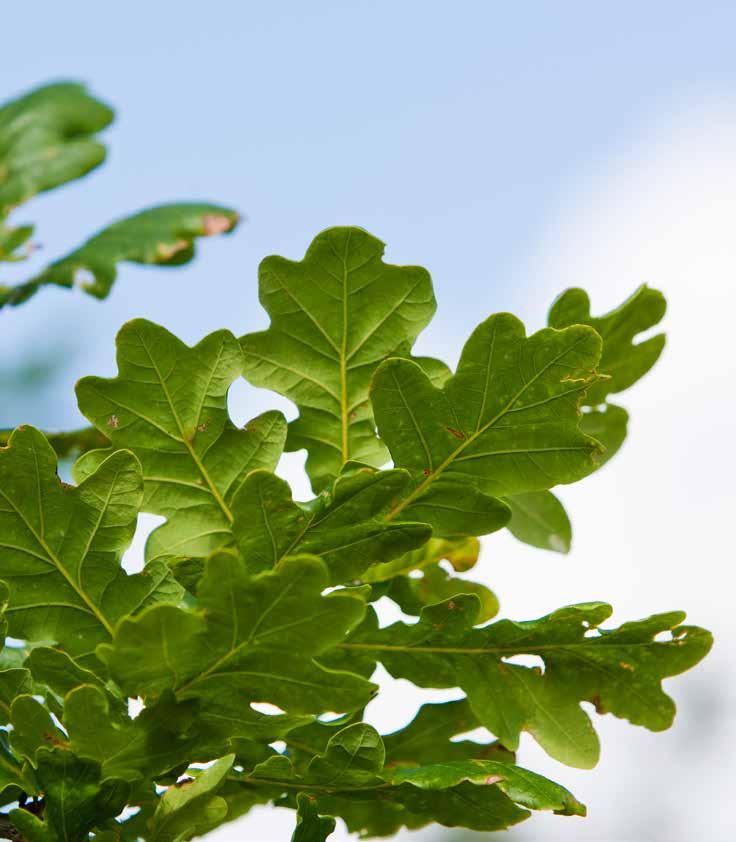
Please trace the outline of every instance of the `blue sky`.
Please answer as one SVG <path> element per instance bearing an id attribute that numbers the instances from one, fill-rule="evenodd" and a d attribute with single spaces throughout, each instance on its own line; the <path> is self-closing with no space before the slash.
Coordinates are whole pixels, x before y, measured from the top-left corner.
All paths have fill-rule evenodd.
<path id="1" fill-rule="evenodd" d="M 689 842 L 696 837 L 725 842 L 736 832 L 728 787 L 736 772 L 736 735 L 730 712 L 736 703 L 736 675 L 728 649 L 736 629 L 732 605 L 732 426 L 736 407 L 732 317 L 736 304 L 736 67 L 734 3 L 420 2 L 132 2 L 115 6 L 77 2 L 11 5 L 3 10 L 0 100 L 54 78 L 80 79 L 117 108 L 108 164 L 84 181 L 37 200 L 14 217 L 38 222 L 39 262 L 58 256 L 110 220 L 161 200 L 210 199 L 237 207 L 248 219 L 233 236 L 203 243 L 198 260 L 180 271 L 124 266 L 110 300 L 102 304 L 77 292 L 49 289 L 21 309 L 0 311 L 0 357 L 6 369 L 34 354 L 68 352 L 52 383 L 0 401 L 0 427 L 23 421 L 60 428 L 80 423 L 71 386 L 79 376 L 114 372 L 114 336 L 122 321 L 139 315 L 158 321 L 190 342 L 221 326 L 240 334 L 266 326 L 256 289 L 257 264 L 269 252 L 300 258 L 314 234 L 333 224 L 360 224 L 385 241 L 390 262 L 423 264 L 433 275 L 440 310 L 419 347 L 452 362 L 474 324 L 493 311 L 510 309 L 538 328 L 554 295 L 570 284 L 588 287 L 597 311 L 615 305 L 643 280 L 663 288 L 670 302 L 667 350 L 656 371 L 622 401 L 632 412 L 630 440 L 609 468 L 561 494 L 572 512 L 576 535 L 573 553 L 563 559 L 523 547 L 503 533 L 488 539 L 486 565 L 477 575 L 497 590 L 506 616 L 533 617 L 571 601 L 610 598 L 621 621 L 672 608 L 688 607 L 692 621 L 715 629 L 719 643 L 702 669 L 669 687 L 680 707 L 678 725 L 669 735 L 652 735 L 604 716 L 598 724 L 605 752 L 595 773 L 563 769 L 523 743 L 522 761 L 573 788 L 591 809 L 586 823 L 544 816 L 508 838 L 600 842 Z M 410 719 L 414 697 L 406 684 L 391 682 L 370 720 L 389 728 Z M 238 832 L 263 842 L 289 837 L 289 815 L 256 813 Z M 234 410 L 249 416 L 282 402 L 244 386 L 237 388 Z M 5 279 L 21 280 L 30 269 L 18 266 Z"/>
<path id="2" fill-rule="evenodd" d="M 15 218 L 38 220 L 43 261 L 59 254 L 108 221 L 149 204 L 174 199 L 209 198 L 238 207 L 249 219 L 234 238 L 205 245 L 198 263 L 178 273 L 126 267 L 111 300 L 103 308 L 79 295 L 50 290 L 28 310 L 1 314 L 5 360 L 44 334 L 80 348 L 79 366 L 60 379 L 53 407 L 35 402 L 28 409 L 37 423 L 71 423 L 76 413 L 67 384 L 99 361 L 109 369 L 113 334 L 123 320 L 140 314 L 161 321 L 190 340 L 224 324 L 240 334 L 264 322 L 256 301 L 256 264 L 272 251 L 298 258 L 315 232 L 334 224 L 361 224 L 387 242 L 390 260 L 423 264 L 433 272 L 441 314 L 426 336 L 426 343 L 451 355 L 477 313 L 510 308 L 522 314 L 539 281 L 518 271 L 565 195 L 615 149 L 627 146 L 653 114 L 685 94 L 733 84 L 736 74 L 732 35 L 736 27 L 736 6 L 731 3 L 586 3 L 400 2 L 158 3 L 133 1 L 118 6 L 77 2 L 9 5 L 3 13 L 5 41 L 0 59 L 0 94 L 10 96 L 52 78 L 81 79 L 118 108 L 118 119 L 107 135 L 111 149 L 108 165 L 87 179 L 21 209 Z M 0 423 L 14 422 L 6 405 Z"/>

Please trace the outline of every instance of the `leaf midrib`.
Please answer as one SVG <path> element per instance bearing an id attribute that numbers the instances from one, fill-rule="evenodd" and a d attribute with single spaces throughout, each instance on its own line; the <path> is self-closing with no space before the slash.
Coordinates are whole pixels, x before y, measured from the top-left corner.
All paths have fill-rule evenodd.
<path id="1" fill-rule="evenodd" d="M 1 488 L 0 494 L 19 516 L 31 534 L 47 555 L 47 560 L 50 561 L 88 608 L 90 613 L 100 622 L 110 636 L 113 637 L 113 628 L 81 586 L 76 583 L 64 566 L 61 561 L 51 549 L 43 537 L 39 535 L 22 512 Z M 38 486 L 40 486 L 40 478 L 37 473 Z"/>
<path id="2" fill-rule="evenodd" d="M 212 495 L 230 524 L 232 524 L 234 519 L 232 512 L 225 502 L 215 484 L 186 434 L 163 376 L 143 336 L 139 334 L 141 344 L 145 350 L 152 367 L 155 372 L 180 434 L 181 440 L 208 486 Z M 222 345 L 218 354 L 222 354 Z M 171 435 L 167 430 L 167 435 Z"/>

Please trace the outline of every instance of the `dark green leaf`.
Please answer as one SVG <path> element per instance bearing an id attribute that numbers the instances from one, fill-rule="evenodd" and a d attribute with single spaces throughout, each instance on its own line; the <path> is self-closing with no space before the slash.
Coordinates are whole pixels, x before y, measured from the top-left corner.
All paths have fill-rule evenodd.
<path id="1" fill-rule="evenodd" d="M 449 826 L 461 825 L 478 830 L 499 830 L 523 820 L 530 814 L 515 805 L 520 804 L 535 809 L 548 809 L 568 815 L 584 815 L 584 807 L 565 789 L 537 775 L 504 762 L 475 759 L 393 769 L 384 766 L 385 750 L 382 739 L 372 727 L 358 722 L 340 731 L 331 738 L 324 754 L 313 758 L 304 776 L 297 773 L 287 757 L 277 756 L 262 764 L 241 779 L 244 786 L 270 788 L 274 798 L 282 790 L 310 793 L 318 812 L 342 816 L 351 832 L 360 831 L 367 833 L 394 832 L 403 826 L 419 827 L 434 821 Z M 366 801 L 372 806 L 366 812 Z"/>
<path id="2" fill-rule="evenodd" d="M 224 553 L 210 558 L 198 590 L 199 610 L 193 611 L 167 606 L 154 607 L 119 625 L 113 646 L 100 647 L 100 653 L 126 694 L 156 697 L 166 690 L 174 691 L 178 699 L 199 699 L 203 719 L 212 725 L 227 728 L 230 734 L 251 737 L 266 733 L 272 740 L 305 721 L 297 716 L 265 716 L 248 707 L 251 702 L 269 702 L 293 715 L 357 709 L 371 698 L 375 686 L 354 674 L 325 670 L 312 659 L 339 641 L 361 620 L 366 606 L 361 596 L 344 590 L 322 595 L 329 582 L 326 566 L 318 559 L 306 556 L 285 559 L 275 570 L 252 576 L 237 557 Z"/>
<path id="3" fill-rule="evenodd" d="M 485 759 L 513 763 L 515 756 L 496 741 L 484 744 L 468 740 L 452 740 L 459 735 L 477 729 L 479 723 L 466 698 L 459 700 L 436 704 L 423 704 L 414 718 L 406 727 L 384 737 L 387 764 L 393 767 L 422 766 L 449 761 L 476 759 Z"/>
<path id="4" fill-rule="evenodd" d="M 43 819 L 24 809 L 13 809 L 8 816 L 28 842 L 86 842 L 89 832 L 116 816 L 124 807 L 130 791 L 128 785 L 121 781 L 113 779 L 101 780 L 99 764 L 75 757 L 69 750 L 58 748 L 40 748 L 37 753 L 38 766 L 35 772 L 39 790 L 44 796 Z"/>
<path id="5" fill-rule="evenodd" d="M 300 793 L 297 797 L 297 825 L 292 836 L 292 842 L 323 842 L 335 831 L 335 822 L 333 818 L 320 816 L 314 800 L 304 793 Z"/>
<path id="6" fill-rule="evenodd" d="M 233 532 L 243 557 L 250 568 L 260 570 L 274 568 L 287 556 L 306 553 L 321 557 L 327 565 L 332 583 L 341 583 L 354 579 L 373 563 L 386 562 L 426 542 L 432 530 L 423 523 L 385 523 L 383 516 L 407 485 L 410 479 L 407 472 L 398 470 L 377 472 L 364 469 L 340 477 L 317 500 L 303 506 L 293 502 L 290 488 L 286 482 L 266 471 L 253 471 L 245 480 L 233 501 Z"/>
<path id="7" fill-rule="evenodd" d="M 661 679 L 686 671 L 704 657 L 713 642 L 709 633 L 699 628 L 681 625 L 685 615 L 676 611 L 592 633 L 612 613 L 609 605 L 593 603 L 563 608 L 536 621 L 518 622 L 503 620 L 482 628 L 474 628 L 479 609 L 477 596 L 460 596 L 446 603 L 426 608 L 416 626 L 397 623 L 379 630 L 370 616 L 347 643 L 341 644 L 327 662 L 339 667 L 343 656 L 349 663 L 358 658 L 380 660 L 393 676 L 407 679 L 422 687 L 462 687 L 476 716 L 509 750 L 517 749 L 521 730 L 529 731 L 549 754 L 568 765 L 591 768 L 598 760 L 598 741 L 589 719 L 578 703 L 591 701 L 599 712 L 608 712 L 655 731 L 670 727 L 675 713 L 674 703 L 661 689 Z M 508 660 L 519 655 L 536 655 L 544 661 L 545 671 Z M 657 639 L 663 632 L 671 634 L 668 640 Z"/>
<path id="8" fill-rule="evenodd" d="M 24 640 L 56 642 L 91 670 L 100 666 L 93 652 L 97 644 L 109 639 L 116 621 L 157 600 L 178 600 L 181 591 L 163 565 L 151 565 L 145 573 L 128 576 L 120 566 L 120 556 L 133 538 L 142 492 L 140 465 L 131 453 L 117 450 L 77 487 L 61 484 L 56 472 L 56 455 L 41 433 L 28 426 L 14 432 L 7 447 L 0 451 L 0 548 L 4 551 L 0 563 L 0 578 L 8 584 L 10 602 L 6 611 L 10 634 Z"/>
<path id="9" fill-rule="evenodd" d="M 510 510 L 494 497 L 546 489 L 556 484 L 573 482 L 588 473 L 601 445 L 580 431 L 578 405 L 582 393 L 596 380 L 595 371 L 601 349 L 600 337 L 589 327 L 579 326 L 560 331 L 545 329 L 526 339 L 522 323 L 509 314 L 494 315 L 478 327 L 466 344 L 456 373 L 441 390 L 434 387 L 417 364 L 397 358 L 381 364 L 374 378 L 371 393 L 380 434 L 389 447 L 396 466 L 411 470 L 416 487 L 393 510 L 392 515 L 429 521 L 441 533 L 483 534 L 499 528 L 509 520 Z"/>

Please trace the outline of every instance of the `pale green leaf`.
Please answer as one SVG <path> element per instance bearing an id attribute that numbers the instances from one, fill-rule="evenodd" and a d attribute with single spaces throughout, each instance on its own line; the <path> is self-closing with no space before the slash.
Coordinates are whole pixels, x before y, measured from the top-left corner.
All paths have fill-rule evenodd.
<path id="1" fill-rule="evenodd" d="M 227 803 L 217 794 L 233 764 L 235 758 L 232 754 L 222 758 L 206 769 L 198 773 L 195 778 L 170 787 L 162 797 L 158 807 L 149 824 L 149 832 L 145 837 L 151 842 L 183 842 L 195 836 L 205 833 L 221 823 L 227 814 Z"/>
<path id="2" fill-rule="evenodd" d="M 480 543 L 476 537 L 468 536 L 452 540 L 436 538 L 432 538 L 417 550 L 407 553 L 394 561 L 376 565 L 362 575 L 362 581 L 376 583 L 390 580 L 396 576 L 407 574 L 446 559 L 456 571 L 461 572 L 469 570 L 477 563 L 480 551 Z"/>
<path id="3" fill-rule="evenodd" d="M 270 329 L 241 338 L 246 361 L 245 377 L 255 385 L 276 391 L 297 403 L 301 416 L 290 424 L 287 450 L 308 449 L 307 470 L 316 491 L 320 491 L 352 459 L 379 467 L 387 461 L 386 449 L 377 441 L 368 394 L 371 378 L 378 364 L 391 354 L 407 353 L 417 336 L 430 320 L 436 307 L 429 274 L 420 267 L 391 265 L 383 263 L 384 243 L 359 228 L 331 228 L 316 236 L 302 261 L 297 262 L 276 256 L 266 257 L 259 269 L 259 298 L 271 317 Z M 441 374 L 434 360 L 428 364 L 436 377 Z"/>
<path id="4" fill-rule="evenodd" d="M 565 291 L 553 304 L 549 314 L 548 322 L 551 327 L 560 328 L 580 324 L 589 325 L 597 331 L 603 340 L 603 350 L 600 361 L 600 372 L 607 377 L 592 385 L 585 397 L 587 406 L 596 406 L 604 401 L 609 394 L 621 392 L 628 388 L 650 370 L 660 356 L 665 344 L 665 334 L 659 334 L 635 343 L 637 336 L 658 324 L 663 317 L 666 309 L 666 302 L 662 293 L 643 285 L 633 295 L 616 309 L 600 317 L 592 317 L 589 297 L 584 290 L 575 288 Z"/>
<path id="5" fill-rule="evenodd" d="M 479 723 L 466 698 L 449 702 L 422 705 L 413 720 L 405 727 L 383 737 L 386 750 L 386 761 L 391 767 L 422 766 L 443 762 L 473 759 L 485 759 L 513 763 L 515 756 L 496 741 L 484 744 L 468 739 L 456 739 L 460 735 L 479 728 Z"/>
<path id="6" fill-rule="evenodd" d="M 67 746 L 66 736 L 56 727 L 49 712 L 37 699 L 30 695 L 20 695 L 12 702 L 10 719 L 12 725 L 11 740 L 11 746 L 18 756 L 24 756 L 35 764 L 36 751 L 42 747 L 48 747 L 56 745 Z"/>
<path id="7" fill-rule="evenodd" d="M 548 491 L 535 491 L 509 496 L 506 500 L 512 511 L 512 516 L 507 527 L 517 539 L 536 547 L 562 553 L 569 553 L 572 537 L 572 529 L 566 511 L 556 496 Z"/>
<path id="8" fill-rule="evenodd" d="M 81 84 L 62 82 L 44 86 L 0 106 L 0 218 L 35 195 L 81 177 L 101 163 L 105 157 L 105 146 L 95 139 L 95 135 L 109 125 L 113 118 L 113 112 L 108 106 L 93 98 Z"/>
<path id="9" fill-rule="evenodd" d="M 189 262 L 194 256 L 194 242 L 196 238 L 229 232 L 237 225 L 238 215 L 235 211 L 216 205 L 197 203 L 177 203 L 153 207 L 113 223 L 92 237 L 80 247 L 53 263 L 28 281 L 11 288 L 0 288 L 0 308 L 6 304 L 16 305 L 24 302 L 44 286 L 51 285 L 70 288 L 76 284 L 89 294 L 101 299 L 108 296 L 117 277 L 118 265 L 122 262 L 166 266 L 177 266 Z"/>
<path id="10" fill-rule="evenodd" d="M 391 580 L 388 587 L 379 593 L 388 597 L 398 604 L 403 612 L 410 615 L 419 615 L 425 606 L 436 604 L 461 594 L 473 594 L 478 597 L 480 608 L 477 622 L 482 623 L 491 619 L 498 613 L 499 603 L 495 594 L 486 585 L 451 575 L 439 565 L 433 564 L 422 567 L 420 576 L 398 576 Z"/>
<path id="11" fill-rule="evenodd" d="M 85 377 L 76 385 L 80 409 L 111 441 L 113 447 L 129 448 L 142 463 L 145 493 L 142 510 L 166 517 L 167 522 L 153 532 L 146 547 L 147 560 L 189 555 L 202 557 L 232 542 L 232 501 L 250 471 L 259 468 L 274 469 L 281 454 L 287 425 L 279 412 L 266 412 L 240 429 L 231 422 L 227 408 L 227 392 L 232 382 L 242 373 L 243 359 L 237 340 L 227 331 L 214 332 L 191 349 L 163 328 L 138 318 L 124 326 L 117 339 L 118 378 Z M 81 476 L 104 457 L 105 451 L 92 451 L 79 460 L 76 471 Z"/>

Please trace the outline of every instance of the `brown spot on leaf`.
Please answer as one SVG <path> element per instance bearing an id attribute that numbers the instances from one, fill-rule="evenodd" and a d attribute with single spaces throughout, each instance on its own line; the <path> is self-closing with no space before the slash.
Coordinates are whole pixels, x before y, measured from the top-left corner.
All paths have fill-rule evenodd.
<path id="1" fill-rule="evenodd" d="M 495 784 L 505 779 L 501 776 L 497 775 L 490 775 L 485 778 L 484 782 L 486 785 L 490 785 Z"/>
<path id="2" fill-rule="evenodd" d="M 165 261 L 170 259 L 175 255 L 188 247 L 188 241 L 181 239 L 171 243 L 159 243 L 156 249 L 156 256 L 160 259 Z"/>
<path id="3" fill-rule="evenodd" d="M 461 440 L 465 440 L 466 436 L 463 432 L 451 427 L 446 427 L 447 431 L 456 438 Z"/>
<path id="4" fill-rule="evenodd" d="M 630 664 L 624 661 L 620 661 L 619 664 L 622 668 L 630 671 L 634 671 L 634 667 Z"/>
<path id="5" fill-rule="evenodd" d="M 424 469 L 423 471 L 423 475 L 425 476 L 429 476 L 430 472 L 428 469 Z"/>
<path id="6" fill-rule="evenodd" d="M 202 220 L 203 234 L 206 236 L 212 236 L 227 232 L 231 229 L 233 222 L 226 216 L 219 214 L 204 214 Z"/>
<path id="7" fill-rule="evenodd" d="M 210 419 L 206 419 L 205 421 L 201 423 L 197 426 L 197 430 L 200 432 L 205 432 L 210 422 Z"/>
<path id="8" fill-rule="evenodd" d="M 590 698 L 590 702 L 594 705 L 595 709 L 598 714 L 605 714 L 607 711 L 603 706 L 601 702 L 600 696 L 597 694 Z"/>
<path id="9" fill-rule="evenodd" d="M 119 420 L 117 415 L 113 414 L 109 418 L 107 422 L 108 426 L 112 428 L 119 428 Z"/>
<path id="10" fill-rule="evenodd" d="M 448 611 L 449 610 L 454 610 L 457 606 L 457 605 L 454 600 L 450 600 L 447 604 Z"/>

